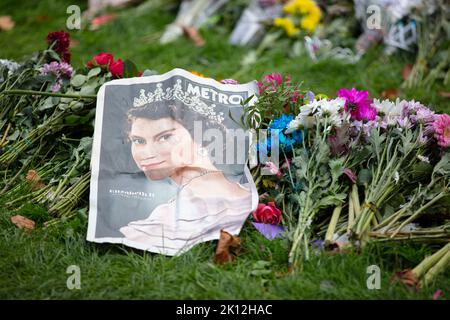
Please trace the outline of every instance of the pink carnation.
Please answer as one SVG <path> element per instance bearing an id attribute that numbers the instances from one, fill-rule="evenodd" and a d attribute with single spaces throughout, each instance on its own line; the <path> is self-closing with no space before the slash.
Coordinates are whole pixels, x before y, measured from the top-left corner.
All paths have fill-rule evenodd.
<path id="1" fill-rule="evenodd" d="M 444 148 L 445 148 L 450 146 L 450 115 L 446 114 L 442 114 L 437 116 L 436 116 L 435 120 L 433 123 L 434 132 L 434 136 L 437 141 L 438 145 Z"/>

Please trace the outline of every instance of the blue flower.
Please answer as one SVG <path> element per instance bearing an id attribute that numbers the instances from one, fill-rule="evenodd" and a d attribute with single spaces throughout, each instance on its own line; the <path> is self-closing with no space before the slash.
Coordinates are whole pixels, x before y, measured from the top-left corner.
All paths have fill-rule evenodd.
<path id="1" fill-rule="evenodd" d="M 271 149 L 271 135 L 272 131 L 278 131 L 279 143 L 280 147 L 284 152 L 288 152 L 292 151 L 292 147 L 299 143 L 303 140 L 303 131 L 295 131 L 290 134 L 286 134 L 285 130 L 288 124 L 294 119 L 293 115 L 282 114 L 281 116 L 273 120 L 269 127 L 267 139 L 257 145 L 258 152 L 260 149 L 267 150 L 269 153 Z"/>

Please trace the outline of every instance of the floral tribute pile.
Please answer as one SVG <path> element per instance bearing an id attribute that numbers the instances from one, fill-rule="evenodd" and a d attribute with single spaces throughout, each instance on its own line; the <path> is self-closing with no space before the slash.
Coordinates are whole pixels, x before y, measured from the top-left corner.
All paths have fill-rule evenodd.
<path id="1" fill-rule="evenodd" d="M 449 208 L 450 190 L 450 116 L 446 114 L 437 114 L 419 102 L 400 100 L 393 101 L 373 99 L 366 90 L 341 88 L 333 98 L 303 90 L 288 77 L 277 74 L 265 75 L 259 84 L 260 96 L 256 104 L 246 108 L 246 113 L 241 120 L 246 127 L 258 130 L 263 129 L 268 131 L 267 138 L 258 142 L 259 155 L 271 155 L 272 134 L 277 131 L 280 159 L 278 166 L 270 159 L 252 170 L 261 198 L 257 213 L 253 215 L 253 221 L 283 226 L 290 243 L 289 262 L 293 268 L 309 257 L 312 243 L 322 242 L 323 246 L 330 249 L 349 247 L 363 248 L 370 241 L 400 240 L 449 243 L 450 237 Z M 440 267 L 445 266 L 449 259 L 449 245 L 441 253 Z M 268 169 L 273 175 L 260 175 L 263 168 Z"/>
<path id="2" fill-rule="evenodd" d="M 368 91 L 346 88 L 339 89 L 333 98 L 304 89 L 290 77 L 274 73 L 264 76 L 259 83 L 259 100 L 251 106 L 247 104 L 240 123 L 248 129 L 267 130 L 266 138 L 256 142 L 261 162 L 251 170 L 260 195 L 260 204 L 250 218 L 253 226 L 271 240 L 288 239 L 290 244 L 288 263 L 294 269 L 310 257 L 312 246 L 319 244 L 329 250 L 341 250 L 347 247 L 363 249 L 369 241 L 416 241 L 445 244 L 438 252 L 409 273 L 409 277 L 426 282 L 448 265 L 450 258 L 450 204 L 450 115 L 436 113 L 420 102 L 400 100 L 393 101 L 370 98 Z M 141 73 L 131 61 L 114 58 L 111 53 L 100 53 L 87 62 L 85 67 L 77 71 L 70 65 L 69 36 L 64 31 L 48 34 L 49 47 L 21 65 L 10 63 L 0 65 L 0 168 L 3 178 L 0 188 L 4 208 L 19 213 L 31 202 L 44 208 L 42 215 L 31 217 L 34 221 L 29 223 L 21 218 L 14 218 L 28 228 L 48 226 L 64 221 L 77 224 L 86 219 L 88 190 L 90 175 L 89 168 L 96 94 L 102 84 L 113 78 L 144 76 L 153 73 L 148 70 Z M 304 28 L 320 19 L 320 13 L 311 7 L 309 22 L 303 22 Z M 276 147 L 280 161 L 271 158 Z M 235 84 L 235 80 L 225 78 L 224 83 Z"/>
<path id="3" fill-rule="evenodd" d="M 49 47 L 21 65 L 6 63 L 0 64 L 0 101 L 1 109 L 0 132 L 0 165 L 4 178 L 0 187 L 0 193 L 7 201 L 3 206 L 20 210 L 28 203 L 34 203 L 47 208 L 46 212 L 36 218 L 38 225 L 48 225 L 77 216 L 83 219 L 87 211 L 87 193 L 90 179 L 89 166 L 92 140 L 96 93 L 102 84 L 114 78 L 141 76 L 136 66 L 130 60 L 115 59 L 111 53 L 100 53 L 87 62 L 84 68 L 76 71 L 70 64 L 70 35 L 63 31 L 48 33 L 47 40 Z M 18 192 L 25 195 L 19 197 L 15 196 Z"/>

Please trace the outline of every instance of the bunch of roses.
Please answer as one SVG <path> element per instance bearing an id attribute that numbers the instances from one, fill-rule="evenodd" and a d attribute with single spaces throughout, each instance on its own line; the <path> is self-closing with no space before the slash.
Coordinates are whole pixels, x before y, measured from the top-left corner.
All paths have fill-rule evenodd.
<path id="1" fill-rule="evenodd" d="M 70 41 L 70 35 L 66 32 L 62 31 L 58 31 L 56 32 L 52 32 L 48 33 L 47 38 L 47 42 L 51 45 L 53 45 L 52 49 L 60 56 L 61 60 L 61 61 L 65 62 L 70 63 L 70 61 L 71 55 L 69 51 Z"/>
<path id="2" fill-rule="evenodd" d="M 120 59 L 114 60 L 113 54 L 102 52 L 91 59 L 87 64 L 87 69 L 91 69 L 95 67 L 99 67 L 105 70 L 109 71 L 114 78 L 120 78 L 123 76 L 124 68 L 124 62 Z"/>

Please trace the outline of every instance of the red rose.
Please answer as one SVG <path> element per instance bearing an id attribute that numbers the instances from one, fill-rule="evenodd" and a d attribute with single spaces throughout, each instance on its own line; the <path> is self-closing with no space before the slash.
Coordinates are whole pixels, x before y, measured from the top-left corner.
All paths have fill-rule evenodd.
<path id="1" fill-rule="evenodd" d="M 94 64 L 91 59 L 90 61 L 88 61 L 86 65 L 88 69 L 92 69 L 94 66 Z"/>
<path id="2" fill-rule="evenodd" d="M 123 76 L 124 66 L 123 61 L 120 59 L 117 60 L 112 62 L 111 63 L 109 66 L 109 70 L 113 76 L 114 77 L 119 78 Z"/>
<path id="3" fill-rule="evenodd" d="M 259 204 L 257 208 L 253 213 L 253 218 L 255 222 L 277 225 L 281 222 L 281 214 L 282 216 L 281 210 L 280 210 L 276 207 L 274 202 L 268 202 L 268 204 L 267 205 L 263 204 Z"/>
<path id="4" fill-rule="evenodd" d="M 94 60 L 98 66 L 108 66 L 112 63 L 114 59 L 113 55 L 109 53 L 103 52 L 93 57 Z"/>

